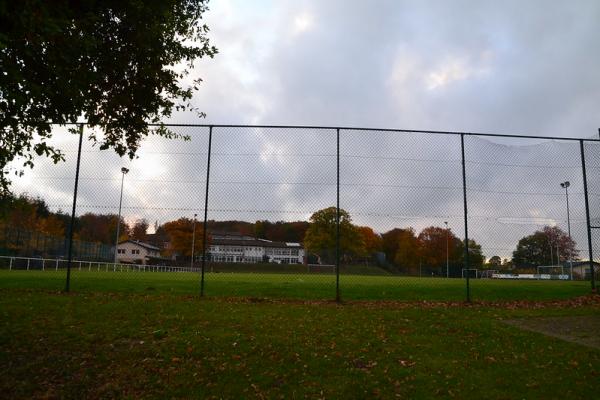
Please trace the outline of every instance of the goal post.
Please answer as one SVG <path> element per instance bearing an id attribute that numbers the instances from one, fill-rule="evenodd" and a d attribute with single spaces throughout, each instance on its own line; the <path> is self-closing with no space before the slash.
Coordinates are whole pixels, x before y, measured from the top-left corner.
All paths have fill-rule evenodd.
<path id="1" fill-rule="evenodd" d="M 462 278 L 466 278 L 467 276 L 470 278 L 478 278 L 478 273 L 479 269 L 473 268 L 462 268 Z"/>

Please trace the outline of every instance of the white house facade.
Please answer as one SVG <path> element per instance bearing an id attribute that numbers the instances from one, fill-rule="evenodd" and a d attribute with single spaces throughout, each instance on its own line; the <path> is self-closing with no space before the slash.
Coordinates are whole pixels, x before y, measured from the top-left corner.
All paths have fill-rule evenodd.
<path id="1" fill-rule="evenodd" d="M 160 249 L 153 245 L 135 240 L 127 240 L 119 243 L 117 247 L 117 261 L 120 263 L 128 263 L 141 264 L 145 265 L 150 258 L 160 258 Z"/>
<path id="2" fill-rule="evenodd" d="M 266 262 L 282 264 L 303 264 L 305 253 L 301 243 L 281 242 L 276 242 L 263 239 L 257 239 L 247 236 L 235 234 L 211 234 L 211 242 L 208 248 L 211 261 L 216 262 L 241 263 L 257 263 Z"/>

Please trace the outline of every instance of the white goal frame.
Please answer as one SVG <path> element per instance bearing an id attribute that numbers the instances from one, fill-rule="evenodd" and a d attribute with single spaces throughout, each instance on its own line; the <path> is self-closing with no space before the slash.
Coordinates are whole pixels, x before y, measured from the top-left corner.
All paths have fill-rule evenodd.
<path id="1" fill-rule="evenodd" d="M 462 268 L 461 273 L 462 278 L 465 278 L 465 271 L 475 271 L 475 276 L 468 276 L 471 278 L 475 278 L 476 280 L 479 276 L 478 272 L 480 271 L 479 269 L 475 268 Z"/>

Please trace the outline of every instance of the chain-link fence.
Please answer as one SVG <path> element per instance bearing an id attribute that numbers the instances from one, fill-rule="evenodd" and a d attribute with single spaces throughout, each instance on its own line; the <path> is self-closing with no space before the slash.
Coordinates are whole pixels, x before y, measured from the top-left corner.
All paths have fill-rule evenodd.
<path id="1" fill-rule="evenodd" d="M 589 214 L 587 223 L 588 229 L 589 247 L 593 250 L 589 253 L 596 261 L 600 261 L 600 142 L 594 141 L 581 142 L 581 150 L 584 155 L 584 162 L 586 174 L 586 188 L 588 195 L 588 206 Z M 598 291 L 598 284 L 600 281 L 600 269 L 596 264 L 595 272 L 591 278 L 595 280 L 593 287 Z"/>
<path id="2" fill-rule="evenodd" d="M 280 297 L 307 299 L 496 300 L 565 298 L 589 293 L 600 252 L 600 142 L 591 140 L 557 139 L 460 133 L 313 127 L 193 126 L 174 125 L 167 127 L 180 138 L 146 137 L 136 158 L 131 161 L 83 142 L 79 152 L 79 137 L 58 129 L 53 138 L 66 153 L 66 162 L 53 165 L 43 160 L 13 183 L 14 198 L 7 199 L 0 221 L 0 266 L 4 285 L 64 288 L 67 269 L 71 274 L 67 280 L 72 289 L 147 292 L 162 291 L 213 296 Z M 84 127 L 83 138 L 91 134 L 102 137 L 101 129 Z"/>

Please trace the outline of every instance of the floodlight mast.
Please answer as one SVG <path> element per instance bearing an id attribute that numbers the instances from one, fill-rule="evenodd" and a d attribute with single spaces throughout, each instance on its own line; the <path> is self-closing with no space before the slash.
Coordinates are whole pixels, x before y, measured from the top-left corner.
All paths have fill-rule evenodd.
<path id="1" fill-rule="evenodd" d="M 193 270 L 194 262 L 194 257 L 195 243 L 196 223 L 197 215 L 195 212 L 193 220 L 193 232 L 192 239 L 191 258 L 191 271 Z"/>
<path id="2" fill-rule="evenodd" d="M 120 232 L 120 222 L 122 206 L 123 189 L 124 183 L 124 179 L 125 175 L 129 172 L 129 169 L 125 167 L 121 167 L 122 178 L 121 187 L 120 193 L 119 208 L 117 223 L 117 227 L 115 245 L 114 264 L 118 264 L 118 247 Z"/>
<path id="3" fill-rule="evenodd" d="M 561 187 L 565 189 L 566 198 L 567 212 L 568 234 L 570 240 L 571 238 L 570 215 L 569 199 L 568 190 L 569 186 L 570 188 L 570 184 L 569 180 L 564 182 L 560 183 Z M 570 251 L 568 255 L 569 257 L 569 262 L 571 273 L 571 281 L 573 278 L 572 261 Z"/>
<path id="4" fill-rule="evenodd" d="M 447 221 L 443 221 L 446 226 L 446 266 L 447 278 L 449 278 L 449 245 L 448 240 L 449 242 L 449 234 L 448 223 Z"/>

